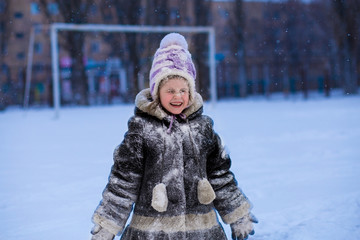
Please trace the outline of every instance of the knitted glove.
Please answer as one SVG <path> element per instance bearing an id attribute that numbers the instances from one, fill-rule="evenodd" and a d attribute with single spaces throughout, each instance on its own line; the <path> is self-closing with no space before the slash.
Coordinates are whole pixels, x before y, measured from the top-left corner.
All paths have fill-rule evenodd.
<path id="1" fill-rule="evenodd" d="M 255 216 L 250 213 L 231 224 L 230 225 L 232 233 L 232 239 L 235 240 L 246 240 L 248 237 L 248 235 L 253 235 L 255 232 L 253 227 L 253 223 L 258 223 L 258 221 Z"/>
<path id="2" fill-rule="evenodd" d="M 111 233 L 105 229 L 100 226 L 101 225 L 96 224 L 91 231 L 92 236 L 91 240 L 113 240 L 115 236 Z"/>

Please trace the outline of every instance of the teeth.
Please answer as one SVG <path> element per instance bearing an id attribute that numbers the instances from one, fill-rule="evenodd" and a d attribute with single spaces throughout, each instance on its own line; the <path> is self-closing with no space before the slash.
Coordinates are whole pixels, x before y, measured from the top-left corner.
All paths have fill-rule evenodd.
<path id="1" fill-rule="evenodd" d="M 171 105 L 179 106 L 183 103 L 171 103 Z"/>

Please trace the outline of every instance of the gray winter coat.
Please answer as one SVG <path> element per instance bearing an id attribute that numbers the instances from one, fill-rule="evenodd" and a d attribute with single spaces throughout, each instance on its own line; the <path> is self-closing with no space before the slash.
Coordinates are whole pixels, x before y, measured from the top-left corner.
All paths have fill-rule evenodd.
<path id="1" fill-rule="evenodd" d="M 130 225 L 123 231 L 121 239 L 127 240 L 140 239 L 192 239 L 196 240 L 207 239 L 226 239 L 225 233 L 218 221 L 215 211 L 217 211 L 225 223 L 229 224 L 234 222 L 249 212 L 250 204 L 245 196 L 238 187 L 233 174 L 229 169 L 231 162 L 229 156 L 225 151 L 220 139 L 213 129 L 213 122 L 208 116 L 202 115 L 203 109 L 203 103 L 200 94 L 196 95 L 191 106 L 184 111 L 185 117 L 175 116 L 171 127 L 172 116 L 164 111 L 156 101 L 152 101 L 149 89 L 145 89 L 137 95 L 135 114 L 128 122 L 128 129 L 123 141 L 114 151 L 114 163 L 109 177 L 109 181 L 103 193 L 103 198 L 93 216 L 93 221 L 114 234 L 121 234 L 131 211 L 134 209 Z M 154 188 L 161 183 L 166 186 L 167 208 L 160 211 L 152 207 Z M 198 188 L 200 179 L 207 179 L 213 189 L 204 189 L 205 194 L 215 192 L 215 199 L 209 203 L 201 203 L 199 195 L 202 190 Z"/>

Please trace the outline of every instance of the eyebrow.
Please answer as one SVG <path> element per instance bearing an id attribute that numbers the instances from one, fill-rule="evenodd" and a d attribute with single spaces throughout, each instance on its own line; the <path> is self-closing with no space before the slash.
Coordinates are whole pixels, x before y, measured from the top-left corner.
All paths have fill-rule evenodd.
<path id="1" fill-rule="evenodd" d="M 168 91 L 171 90 L 175 90 L 175 88 L 171 87 L 165 89 Z M 181 88 L 178 90 L 189 90 L 189 88 Z"/>

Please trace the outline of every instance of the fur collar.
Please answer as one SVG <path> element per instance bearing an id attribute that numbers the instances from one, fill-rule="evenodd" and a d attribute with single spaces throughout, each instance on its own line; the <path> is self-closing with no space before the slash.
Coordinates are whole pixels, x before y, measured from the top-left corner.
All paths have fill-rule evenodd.
<path id="1" fill-rule="evenodd" d="M 136 97 L 135 102 L 136 107 L 142 111 L 161 120 L 165 118 L 170 115 L 161 107 L 159 100 L 153 100 L 151 96 L 150 89 L 150 87 L 139 92 Z M 199 110 L 203 105 L 203 100 L 200 94 L 196 92 L 195 91 L 195 95 L 192 102 L 191 102 L 189 107 L 184 110 L 183 114 L 185 114 L 187 118 L 188 117 L 192 114 Z"/>

